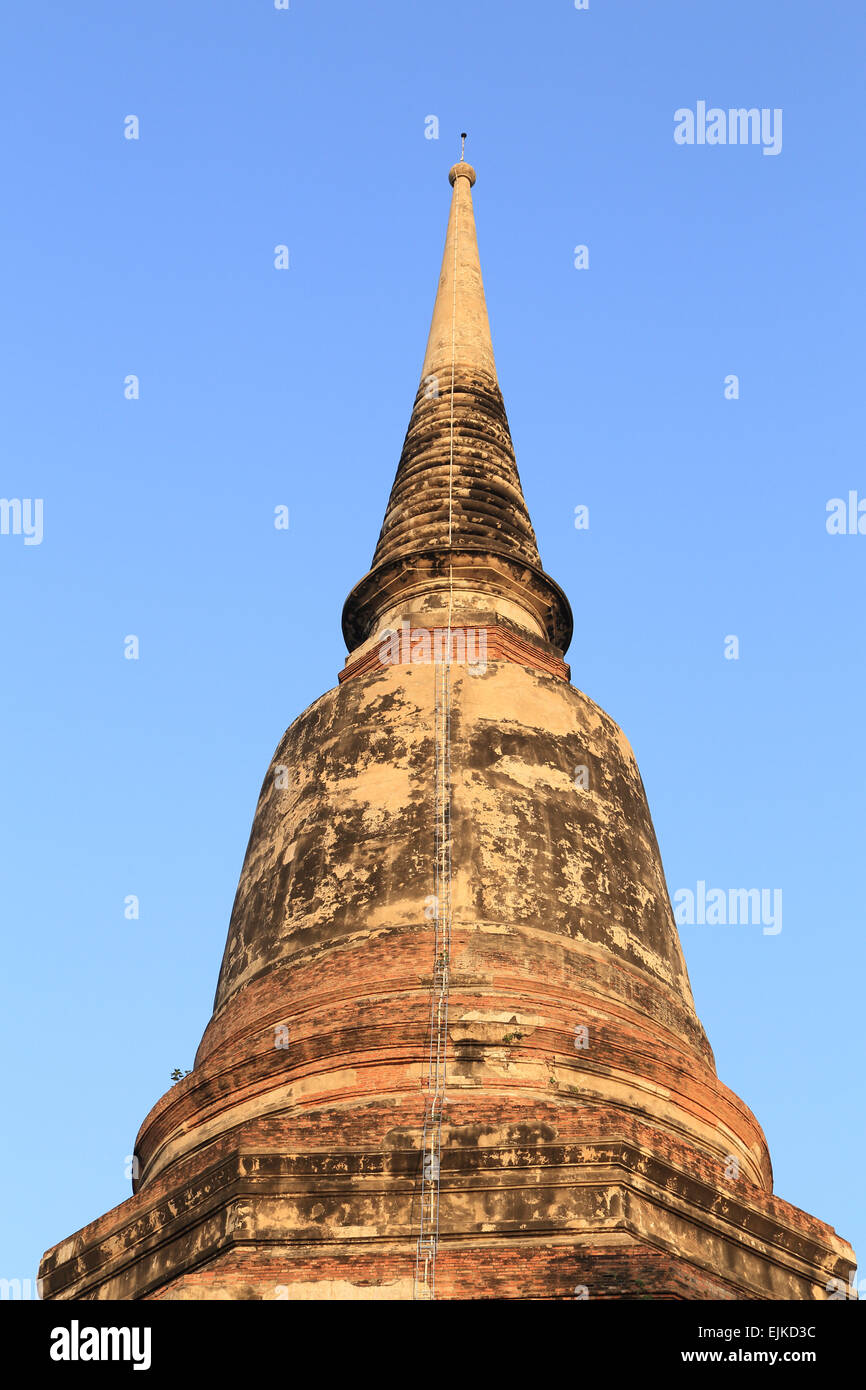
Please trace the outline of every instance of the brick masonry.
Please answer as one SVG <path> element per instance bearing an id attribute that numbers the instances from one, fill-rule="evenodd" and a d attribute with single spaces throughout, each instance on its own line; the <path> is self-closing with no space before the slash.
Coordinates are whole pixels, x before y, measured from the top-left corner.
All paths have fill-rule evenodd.
<path id="1" fill-rule="evenodd" d="M 819 1299 L 854 1270 L 853 1250 L 830 1226 L 774 1196 L 770 1155 L 757 1118 L 721 1081 L 695 1007 L 640 772 L 628 741 L 614 721 L 571 683 L 564 657 L 573 629 L 569 601 L 542 567 L 521 487 L 495 370 L 472 215 L 473 170 L 461 163 L 452 170 L 452 210 L 424 369 L 372 568 L 351 591 L 342 616 L 349 658 L 337 684 L 295 719 L 278 746 L 261 789 L 228 930 L 213 1012 L 190 1073 L 160 1099 L 143 1122 L 135 1146 L 140 1168 L 131 1198 L 47 1251 L 40 1270 L 47 1299 L 405 1299 L 413 1296 L 434 976 L 435 921 L 442 899 L 437 828 L 447 824 L 450 951 L 435 1297 L 533 1299 Z M 442 808 L 442 669 L 411 650 L 457 627 L 484 633 L 486 661 L 448 665 L 447 818 Z M 381 632 L 408 632 L 408 659 L 382 660 Z"/>

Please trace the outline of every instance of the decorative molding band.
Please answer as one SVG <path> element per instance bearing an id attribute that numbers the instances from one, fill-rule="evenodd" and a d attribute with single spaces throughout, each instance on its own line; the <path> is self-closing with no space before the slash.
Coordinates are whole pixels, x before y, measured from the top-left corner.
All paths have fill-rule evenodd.
<path id="1" fill-rule="evenodd" d="M 452 664 L 467 666 L 481 672 L 489 661 L 507 661 L 535 669 L 569 682 L 571 673 L 567 663 L 519 636 L 508 628 L 496 625 L 476 627 L 455 626 L 450 629 Z M 384 629 L 376 643 L 339 673 L 339 683 L 391 665 L 424 664 L 448 659 L 448 628 L 411 627 L 405 622 L 401 629 Z"/>

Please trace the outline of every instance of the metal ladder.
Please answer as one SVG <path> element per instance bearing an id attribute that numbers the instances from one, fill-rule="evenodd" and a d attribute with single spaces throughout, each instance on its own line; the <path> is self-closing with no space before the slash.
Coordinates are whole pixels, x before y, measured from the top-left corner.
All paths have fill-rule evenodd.
<path id="1" fill-rule="evenodd" d="M 430 1034 L 421 1153 L 420 1233 L 417 1243 L 413 1297 L 417 1300 L 435 1300 L 435 1272 L 439 1235 L 440 1177 L 442 1115 L 445 1097 L 452 908 L 451 885 L 452 853 L 450 728 L 451 720 L 451 631 L 448 627 L 446 659 L 434 665 L 435 699 L 434 714 L 435 736 L 435 851 L 434 962 L 431 996 Z"/>

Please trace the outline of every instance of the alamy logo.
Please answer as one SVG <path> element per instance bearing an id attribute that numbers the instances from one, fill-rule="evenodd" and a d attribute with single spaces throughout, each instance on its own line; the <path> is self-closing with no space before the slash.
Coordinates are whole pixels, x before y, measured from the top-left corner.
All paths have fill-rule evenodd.
<path id="1" fill-rule="evenodd" d="M 778 155 L 782 149 L 782 108 L 707 108 L 706 101 L 697 101 L 695 112 L 688 108 L 680 108 L 674 114 L 674 141 L 681 145 L 762 145 L 763 155 Z"/>
<path id="2" fill-rule="evenodd" d="M 43 499 L 16 499 L 0 498 L 0 535 L 24 535 L 24 545 L 39 545 L 43 538 Z"/>
<path id="3" fill-rule="evenodd" d="M 827 517 L 825 522 L 827 532 L 832 535 L 849 535 L 866 534 L 866 498 L 860 499 L 856 490 L 850 490 L 847 499 L 831 498 L 826 504 Z"/>
<path id="4" fill-rule="evenodd" d="M 151 1365 L 151 1327 L 81 1327 L 78 1320 L 73 1319 L 69 1327 L 54 1327 L 51 1332 L 50 1358 L 55 1361 L 132 1361 L 134 1370 L 148 1370 Z"/>
<path id="5" fill-rule="evenodd" d="M 38 1278 L 34 1279 L 29 1278 L 23 1279 L 17 1278 L 9 1279 L 0 1277 L 0 1300 L 29 1300 L 42 1299 L 42 1280 Z"/>
<path id="6" fill-rule="evenodd" d="M 866 1292 L 866 1279 L 855 1280 L 855 1271 L 851 1271 L 847 1285 L 840 1277 L 830 1277 L 825 1286 L 829 1301 L 850 1300 L 859 1300 L 860 1296 Z"/>
<path id="7" fill-rule="evenodd" d="M 705 881 L 698 881 L 695 893 L 690 889 L 678 889 L 672 896 L 675 921 L 679 925 L 762 925 L 764 935 L 775 935 L 782 931 L 782 889 L 707 889 Z"/>
<path id="8" fill-rule="evenodd" d="M 445 663 L 466 664 L 470 674 L 483 674 L 487 668 L 487 628 L 468 628 L 454 627 L 447 629 L 412 628 L 408 620 L 402 620 L 400 631 L 386 627 L 379 635 L 379 659 L 383 665 Z"/>

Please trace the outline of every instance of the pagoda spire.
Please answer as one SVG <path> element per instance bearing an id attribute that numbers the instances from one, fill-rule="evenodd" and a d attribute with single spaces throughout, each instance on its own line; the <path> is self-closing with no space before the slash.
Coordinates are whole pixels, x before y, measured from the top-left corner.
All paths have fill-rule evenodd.
<path id="1" fill-rule="evenodd" d="M 455 378 L 476 377 L 498 386 L 497 376 L 479 256 L 471 190 L 476 181 L 475 169 L 461 160 L 450 169 L 449 180 L 453 189 L 449 219 L 438 288 L 422 371 L 422 388 L 435 376 L 440 389 L 450 389 L 450 372 L 454 370 Z"/>
<path id="2" fill-rule="evenodd" d="M 419 386 L 370 572 L 352 589 L 343 611 L 343 631 L 350 651 L 372 636 L 381 622 L 402 615 L 430 621 L 445 588 L 456 597 L 461 622 L 504 608 L 518 625 L 564 652 L 571 637 L 572 621 L 567 598 L 541 566 L 536 539 L 522 490 L 496 368 L 479 256 L 472 196 L 477 173 L 462 157 L 449 171 L 452 197 L 440 276 Z"/>

